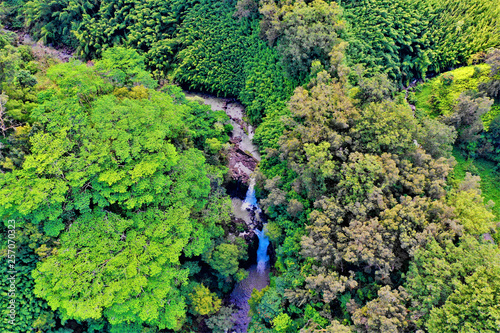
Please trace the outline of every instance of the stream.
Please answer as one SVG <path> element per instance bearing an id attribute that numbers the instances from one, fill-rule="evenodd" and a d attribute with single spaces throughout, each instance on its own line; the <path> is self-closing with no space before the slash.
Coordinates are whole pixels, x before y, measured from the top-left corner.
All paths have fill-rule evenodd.
<path id="1" fill-rule="evenodd" d="M 249 274 L 247 278 L 238 283 L 232 292 L 230 298 L 232 304 L 236 305 L 238 311 L 234 316 L 236 320 L 232 332 L 240 333 L 247 332 L 248 325 L 250 321 L 250 317 L 248 316 L 249 308 L 248 301 L 254 288 L 260 290 L 269 285 L 269 261 L 268 250 L 269 240 L 265 233 L 265 223 L 262 230 L 256 229 L 252 230 L 258 236 L 259 244 L 257 251 L 257 264 L 252 266 L 247 270 Z M 255 212 L 257 217 L 260 212 L 255 195 L 254 186 L 256 181 L 252 178 L 244 201 L 240 207 L 240 214 L 246 212 L 249 216 L 251 212 Z"/>
<path id="2" fill-rule="evenodd" d="M 233 100 L 215 97 L 210 95 L 201 93 L 185 92 L 187 99 L 201 99 L 214 110 L 224 110 L 229 117 L 233 130 L 231 136 L 232 147 L 228 155 L 230 175 L 237 184 L 246 184 L 248 187 L 244 200 L 236 196 L 231 196 L 233 216 L 243 221 L 247 225 L 248 231 L 239 233 L 238 237 L 245 237 L 254 233 L 258 238 L 258 247 L 256 255 L 257 259 L 255 264 L 248 268 L 248 277 L 237 284 L 230 295 L 230 302 L 235 305 L 237 311 L 234 315 L 235 323 L 231 331 L 233 333 L 246 333 L 250 322 L 248 301 L 254 288 L 260 290 L 269 285 L 269 273 L 270 269 L 268 252 L 269 240 L 265 233 L 266 225 L 261 216 L 261 212 L 255 193 L 255 179 L 252 174 L 261 158 L 257 148 L 252 141 L 255 129 L 244 121 L 244 107 L 239 103 Z"/>

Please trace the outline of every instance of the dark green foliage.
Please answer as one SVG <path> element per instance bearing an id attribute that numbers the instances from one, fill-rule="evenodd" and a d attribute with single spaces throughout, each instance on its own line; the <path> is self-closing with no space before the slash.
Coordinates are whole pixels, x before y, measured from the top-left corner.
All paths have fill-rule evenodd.
<path id="1" fill-rule="evenodd" d="M 460 95 L 456 102 L 453 112 L 449 117 L 445 118 L 445 122 L 449 125 L 454 127 L 457 131 L 457 143 L 461 148 L 469 151 L 469 153 L 474 152 L 479 138 L 479 134 L 483 131 L 484 127 L 481 116 L 486 114 L 490 109 L 494 101 L 486 97 L 476 97 L 473 92 L 467 92 Z"/>
<path id="2" fill-rule="evenodd" d="M 50 252 L 51 240 L 40 232 L 37 226 L 30 224 L 26 225 L 22 230 L 18 228 L 14 229 L 7 229 L 7 225 L 0 226 L 1 234 L 1 246 L 2 264 L 0 270 L 2 277 L 0 284 L 2 299 L 5 305 L 2 312 L 3 319 L 0 323 L 0 328 L 2 332 L 13 332 L 37 330 L 46 331 L 55 326 L 57 315 L 50 308 L 46 301 L 35 296 L 34 291 L 35 282 L 31 275 L 31 271 L 36 268 L 36 263 L 40 260 L 40 256 L 45 256 L 44 249 Z M 7 307 L 8 303 L 11 299 L 15 299 L 16 303 L 16 310 L 15 325 L 10 325 L 7 321 L 9 318 L 7 314 L 9 310 Z M 8 252 L 7 236 L 8 230 L 15 230 L 16 247 L 14 249 L 10 248 L 12 252 Z M 10 286 L 11 280 L 6 279 L 12 275 L 16 276 L 14 289 L 15 297 L 12 298 L 7 294 L 12 293 Z M 16 273 L 12 273 L 8 266 L 9 262 L 8 259 L 12 259 L 12 253 L 15 253 L 15 268 Z"/>
<path id="3" fill-rule="evenodd" d="M 241 19 L 250 17 L 255 18 L 258 14 L 258 0 L 238 0 L 237 4 L 236 5 L 236 11 L 233 15 Z"/>
<path id="4" fill-rule="evenodd" d="M 18 29 L 23 28 L 24 24 L 24 17 L 23 13 L 26 0 L 4 0 L 0 5 L 0 22 L 13 28 Z M 0 45 L 1 47 L 1 40 Z"/>
<path id="5" fill-rule="evenodd" d="M 148 67 L 153 69 L 160 73 L 165 73 L 172 68 L 172 64 L 177 46 L 177 42 L 174 38 L 176 32 L 184 17 L 185 11 L 193 5 L 194 1 L 170 1 L 156 0 L 154 1 L 140 1 L 136 2 L 130 14 L 126 19 L 131 21 L 123 27 L 130 31 L 126 34 L 126 43 L 131 46 L 137 49 L 145 52 L 145 56 Z"/>
<path id="6" fill-rule="evenodd" d="M 408 332 L 410 319 L 409 312 L 404 305 L 409 299 L 408 293 L 401 287 L 393 290 L 388 286 L 383 286 L 378 292 L 379 297 L 375 300 L 369 302 L 362 308 L 355 311 L 353 315 L 353 321 L 356 327 L 356 332 L 386 332 L 391 333 Z"/>
<path id="7" fill-rule="evenodd" d="M 207 250 L 203 255 L 205 261 L 227 281 L 231 281 L 226 278 L 233 277 L 237 278 L 239 260 L 244 260 L 248 259 L 247 253 L 248 249 L 248 245 L 240 238 L 230 238 L 228 242 L 221 243 Z M 215 218 L 213 222 L 218 222 Z"/>
<path id="8" fill-rule="evenodd" d="M 486 56 L 485 63 L 491 66 L 491 70 L 489 76 L 490 76 L 490 80 L 479 85 L 478 88 L 480 91 L 484 91 L 490 98 L 498 100 L 500 99 L 500 49 L 494 49 L 490 50 Z"/>
<path id="9" fill-rule="evenodd" d="M 284 13 L 280 29 L 283 32 L 279 41 L 278 49 L 283 57 L 283 62 L 288 73 L 293 77 L 300 77 L 309 72 L 311 64 L 314 60 L 318 60 L 325 66 L 329 65 L 329 55 L 335 44 L 339 42 L 338 37 L 339 32 L 343 29 L 343 24 L 340 18 L 340 10 L 339 5 L 335 2 L 328 3 L 321 0 L 315 0 L 307 5 L 304 1 L 296 1 L 291 9 Z"/>
<path id="10" fill-rule="evenodd" d="M 221 307 L 219 311 L 216 315 L 211 316 L 206 322 L 207 326 L 215 332 L 226 332 L 230 330 L 234 324 L 235 320 L 233 316 L 234 312 L 233 306 L 232 305 L 228 307 Z"/>
<path id="11" fill-rule="evenodd" d="M 80 24 L 76 27 L 74 33 L 79 42 L 78 51 L 87 58 L 91 58 L 102 53 L 107 48 L 124 43 L 146 53 L 146 61 L 149 67 L 157 69 L 163 72 L 170 68 L 169 62 L 173 59 L 172 50 L 176 44 L 172 39 L 182 18 L 182 14 L 192 3 L 181 1 L 138 1 L 104 0 L 94 10 L 83 15 L 80 19 Z"/>
<path id="12" fill-rule="evenodd" d="M 238 97 L 246 107 L 246 112 L 252 123 L 260 123 L 265 115 L 269 115 L 271 111 L 282 108 L 284 103 L 289 100 L 297 83 L 289 79 L 285 74 L 280 61 L 280 56 L 276 50 L 267 46 L 264 42 L 260 41 L 258 45 L 258 49 L 253 58 L 249 59 L 246 64 L 246 74 L 245 86 Z M 274 136 L 276 139 L 279 135 Z"/>
<path id="13" fill-rule="evenodd" d="M 428 15 L 429 22 L 426 28 L 425 40 L 430 43 L 431 53 L 431 64 L 430 69 L 436 72 L 440 72 L 456 66 L 466 64 L 470 57 L 479 52 L 483 52 L 492 47 L 498 47 L 500 44 L 500 36 L 498 33 L 498 27 L 500 15 L 500 9 L 496 1 L 492 0 L 463 0 L 459 1 L 453 0 L 432 0 L 423 2 L 427 4 L 430 11 Z"/>
<path id="14" fill-rule="evenodd" d="M 245 64 L 250 60 L 250 56 L 255 54 L 256 36 L 251 34 L 256 28 L 255 24 L 249 25 L 232 17 L 233 9 L 224 2 L 206 0 L 197 4 L 187 12 L 178 34 L 178 42 L 181 49 L 176 58 L 179 64 L 174 73 L 175 78 L 192 89 L 203 90 L 225 96 L 238 96 L 240 92 L 245 86 Z M 214 21 L 214 17 L 219 18 Z"/>
<path id="15" fill-rule="evenodd" d="M 79 1 L 71 0 L 51 0 L 49 1 L 39 0 L 26 1 L 23 9 L 23 13 L 18 13 L 24 16 L 25 24 L 36 40 L 41 39 L 44 43 L 74 47 L 78 46 L 77 40 L 71 31 L 77 28 L 81 22 L 84 15 L 93 11 L 97 8 L 98 1 L 92 0 Z"/>
<path id="16" fill-rule="evenodd" d="M 416 136 L 416 132 L 418 128 L 417 122 L 412 115 L 410 109 L 394 103 L 387 102 L 377 103 L 373 103 L 364 108 L 361 114 L 361 118 L 358 123 L 352 134 L 356 141 L 357 149 L 359 150 L 378 155 L 384 153 L 402 154 L 404 152 L 412 149 L 415 145 L 413 140 Z"/>
<path id="17" fill-rule="evenodd" d="M 29 140 L 30 136 L 34 134 L 34 129 L 28 125 L 18 127 L 9 136 L 1 141 L 0 150 L 1 166 L 3 170 L 12 170 L 21 167 L 25 157 L 29 152 Z"/>
<path id="18" fill-rule="evenodd" d="M 222 275 L 227 277 L 236 273 L 238 269 L 238 247 L 233 244 L 221 244 L 216 248 L 212 254 L 211 266 L 222 274 Z"/>
<path id="19" fill-rule="evenodd" d="M 364 0 L 360 1 L 348 1 L 345 5 L 345 16 L 349 23 L 349 47 L 348 52 L 353 62 L 363 64 L 374 73 L 379 71 L 388 73 L 390 78 L 406 84 L 413 78 L 425 77 L 428 71 L 440 72 L 461 64 L 465 64 L 473 54 L 498 46 L 500 42 L 498 31 L 499 8 L 493 0 L 458 1 L 452 0 L 439 1 L 433 0 L 410 1 L 406 0 L 390 1 L 382 0 Z"/>
<path id="20" fill-rule="evenodd" d="M 161 1 L 152 2 L 107 0 L 102 2 L 75 3 L 69 0 L 51 2 L 31 1 L 25 4 L 28 12 L 27 23 L 35 33 L 42 32 L 44 40 L 75 46 L 75 40 L 78 40 L 78 52 L 88 59 L 102 54 L 107 48 L 121 44 L 126 44 L 144 53 L 147 66 L 161 76 L 172 70 L 173 78 L 192 89 L 204 90 L 226 96 L 238 96 L 243 91 L 242 103 L 250 106 L 249 113 L 252 121 L 260 122 L 265 108 L 280 100 L 287 100 L 294 86 L 283 76 L 280 64 L 281 58 L 275 51 L 264 47 L 258 39 L 257 21 L 233 18 L 234 8 L 224 3 L 207 0 L 199 2 Z M 310 62 L 307 57 L 318 56 L 326 65 L 332 42 L 336 41 L 334 35 L 325 32 L 336 30 L 338 11 L 336 6 L 318 3 L 313 6 L 299 7 L 283 23 L 289 25 L 284 36 L 285 53 L 291 55 L 296 47 L 306 47 L 300 60 L 293 60 L 290 68 L 295 67 L 295 61 L 304 62 L 301 71 L 307 73 Z M 310 32 L 303 36 L 292 31 L 301 9 L 310 16 L 303 24 L 309 25 Z M 321 30 L 311 22 L 314 15 L 324 16 Z M 310 33 L 317 33 L 319 37 L 307 45 L 303 43 Z M 269 90 L 277 87 L 282 91 L 273 93 Z M 61 22 L 48 19 L 57 16 Z M 336 18 L 330 27 L 332 15 Z M 323 45 L 315 45 L 318 39 Z M 260 94 L 255 93 L 256 86 Z M 259 80 L 263 84 L 256 85 Z"/>
<path id="21" fill-rule="evenodd" d="M 428 49 L 429 43 L 424 36 L 428 18 L 425 1 L 418 1 L 400 0 L 396 1 L 380 0 L 364 0 L 360 1 L 350 1 L 345 4 L 345 16 L 349 24 L 348 29 L 349 39 L 348 54 L 353 62 L 362 64 L 372 73 L 382 72 L 387 73 L 390 79 L 405 83 L 409 82 L 414 77 L 424 77 L 431 63 Z"/>
<path id="22" fill-rule="evenodd" d="M 34 33 L 36 38 L 41 37 L 46 43 L 61 43 L 78 48 L 78 52 L 88 59 L 101 55 L 107 48 L 121 44 L 127 44 L 145 53 L 148 67 L 163 75 L 171 68 L 179 49 L 190 49 L 178 58 L 182 69 L 178 79 L 182 82 L 188 81 L 199 87 L 226 94 L 236 95 L 242 87 L 244 62 L 246 52 L 242 45 L 249 43 L 244 36 L 249 27 L 240 25 L 237 20 L 232 18 L 232 8 L 216 2 L 206 1 L 197 4 L 181 1 L 155 1 L 151 2 L 114 0 L 78 2 L 69 0 L 48 2 L 33 0 L 25 5 L 27 13 L 26 23 Z M 202 70 L 203 64 L 198 63 L 200 56 L 206 57 L 213 66 L 218 60 L 220 69 L 217 76 L 211 76 L 204 83 L 200 75 L 208 74 L 208 69 Z M 185 65 L 189 68 L 188 72 L 194 77 L 191 81 L 184 77 Z M 205 49 L 208 45 L 199 44 L 211 42 L 213 48 Z M 200 73 L 195 73 L 192 65 L 199 67 Z M 221 19 L 214 21 L 208 19 L 216 16 Z M 185 20 L 185 28 L 181 30 L 181 23 Z M 227 81 L 232 85 L 221 83 L 220 80 Z M 191 54 L 196 58 L 188 58 L 187 54 Z M 233 56 L 228 56 L 227 52 L 233 52 Z M 200 38 L 207 38 L 204 43 Z M 227 33 L 234 37 L 229 39 Z"/>
<path id="23" fill-rule="evenodd" d="M 428 153 L 435 158 L 445 157 L 448 158 L 451 156 L 451 152 L 457 136 L 456 131 L 453 127 L 444 124 L 432 118 L 424 118 L 422 121 L 422 129 L 418 136 L 418 142 L 425 150 Z"/>
<path id="24" fill-rule="evenodd" d="M 287 110 L 285 103 L 281 103 L 267 109 L 266 116 L 262 119 L 262 123 L 257 127 L 254 138 L 254 141 L 264 152 L 266 148 L 275 149 L 275 151 L 278 147 L 278 142 L 281 135 L 282 135 L 285 128 L 280 118 L 285 115 L 289 115 L 289 110 Z"/>
<path id="25" fill-rule="evenodd" d="M 365 77 L 363 72 L 360 76 L 358 80 L 357 85 L 354 89 L 354 97 L 359 100 L 360 104 L 365 104 L 373 102 L 381 102 L 388 99 L 392 99 L 395 89 L 392 83 L 388 78 L 387 74 L 376 74 L 371 77 Z"/>
<path id="26" fill-rule="evenodd" d="M 467 191 L 465 182 L 462 191 L 453 191 L 446 197 L 446 177 L 452 166 L 443 156 L 449 157 L 454 133 L 449 127 L 426 120 L 419 123 L 409 107 L 394 101 L 387 101 L 383 94 L 366 94 L 362 103 L 347 96 L 347 89 L 323 71 L 319 71 L 311 80 L 307 88 L 297 88 L 289 104 L 290 113 L 284 111 L 280 127 L 283 134 L 277 144 L 269 140 L 261 142 L 271 144 L 260 167 L 265 179 L 262 183 L 266 197 L 261 203 L 280 230 L 276 237 L 278 242 L 277 259 L 278 278 L 274 280 L 276 285 L 259 298 L 261 305 L 266 294 L 282 293 L 290 303 L 284 310 L 299 326 L 311 325 L 293 316 L 313 305 L 324 317 L 342 319 L 355 324 L 357 330 L 369 332 L 412 332 L 416 327 L 415 318 L 419 315 L 408 308 L 412 297 L 402 288 L 390 288 L 405 282 L 403 273 L 412 261 L 417 251 L 433 240 L 442 245 L 445 241 L 452 241 L 461 233 L 478 235 L 494 228 L 493 215 L 485 206 L 477 191 Z M 278 312 L 267 313 L 263 311 L 254 317 L 256 324 L 263 325 L 280 321 L 285 317 Z M 349 92 L 359 92 L 362 87 L 357 86 Z M 266 130 L 269 120 L 265 119 L 262 129 Z M 279 125 L 278 116 L 273 121 Z M 430 156 L 422 147 L 437 158 Z"/>
<path id="27" fill-rule="evenodd" d="M 22 88 L 31 87 L 38 83 L 36 79 L 29 71 L 25 70 L 19 70 L 16 76 L 17 81 Z"/>
<path id="28" fill-rule="evenodd" d="M 487 156 L 492 160 L 500 164 L 500 115 L 496 116 L 490 124 L 488 131 L 484 133 L 484 137 L 486 142 L 485 145 L 489 148 L 487 151 Z"/>
<path id="29" fill-rule="evenodd" d="M 105 50 L 115 45 L 126 44 L 145 54 L 145 64 L 159 76 L 164 76 L 168 73 L 177 81 L 192 89 L 203 90 L 226 96 L 241 96 L 243 103 L 249 107 L 249 115 L 252 122 L 259 123 L 265 113 L 265 109 L 278 102 L 287 100 L 293 90 L 294 84 L 284 77 L 280 63 L 282 57 L 276 54 L 276 50 L 266 47 L 258 38 L 258 26 L 255 20 L 233 18 L 234 8 L 228 4 L 209 0 L 199 2 L 169 1 L 154 1 L 150 2 L 113 0 L 79 3 L 69 0 L 48 2 L 34 1 L 26 3 L 27 22 L 31 29 L 46 41 L 74 46 L 78 43 L 77 52 L 87 59 L 103 55 Z M 288 40 L 291 48 L 296 38 L 305 38 L 290 32 Z M 327 62 L 329 47 L 323 47 L 321 59 Z M 305 63 L 304 71 L 308 71 L 308 59 L 299 60 Z M 311 44 L 306 54 L 316 52 Z M 56 16 L 59 21 L 49 19 Z M 329 44 L 336 38 L 330 37 Z"/>
<path id="30" fill-rule="evenodd" d="M 3 26 L 0 30 L 0 49 L 4 49 L 9 46 L 15 44 L 16 38 L 16 37 L 15 33 L 5 30 L 4 31 Z M 2 70 L 4 70 L 3 66 L 2 64 Z M 3 75 L 5 75 L 4 72 Z M 1 20 L 0 22 L 1 24 Z"/>
<path id="31" fill-rule="evenodd" d="M 254 314 L 258 315 L 258 317 L 263 319 L 267 323 L 271 323 L 272 319 L 276 317 L 281 311 L 281 306 L 283 299 L 282 295 L 279 295 L 275 288 L 268 290 L 264 292 L 258 302 L 258 303 L 252 311 Z"/>

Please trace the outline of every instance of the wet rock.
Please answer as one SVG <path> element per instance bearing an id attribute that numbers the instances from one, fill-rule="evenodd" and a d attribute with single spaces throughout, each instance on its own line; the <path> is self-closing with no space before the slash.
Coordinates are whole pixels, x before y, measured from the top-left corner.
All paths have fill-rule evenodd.
<path id="1" fill-rule="evenodd" d="M 238 235 L 239 238 L 241 238 L 245 239 L 246 243 L 249 244 L 252 242 L 255 236 L 255 234 L 253 230 L 250 231 L 240 232 Z"/>
<path id="2" fill-rule="evenodd" d="M 258 162 L 252 155 L 240 149 L 237 143 L 230 149 L 228 156 L 229 162 L 229 168 L 230 174 L 233 180 L 240 181 L 244 183 L 248 184 L 251 175 L 257 166 Z"/>
<path id="3" fill-rule="evenodd" d="M 241 137 L 231 137 L 229 141 L 233 144 L 236 145 L 240 143 L 241 141 L 242 143 L 242 141 Z"/>

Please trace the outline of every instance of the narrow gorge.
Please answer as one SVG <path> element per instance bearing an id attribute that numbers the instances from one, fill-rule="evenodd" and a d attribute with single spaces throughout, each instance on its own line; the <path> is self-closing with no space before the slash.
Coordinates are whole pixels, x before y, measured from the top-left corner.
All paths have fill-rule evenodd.
<path id="1" fill-rule="evenodd" d="M 248 276 L 236 285 L 230 296 L 230 302 L 235 305 L 237 311 L 234 315 L 235 323 L 231 332 L 240 333 L 246 332 L 250 321 L 248 300 L 250 299 L 253 289 L 261 290 L 269 284 L 269 274 L 270 270 L 268 250 L 269 240 L 265 233 L 266 227 L 265 219 L 259 206 L 255 193 L 255 180 L 253 173 L 261 158 L 257 147 L 253 144 L 254 128 L 245 121 L 245 111 L 243 106 L 238 102 L 201 93 L 186 92 L 186 98 L 202 100 L 205 104 L 211 106 L 213 111 L 222 110 L 228 115 L 233 129 L 231 135 L 231 146 L 228 156 L 229 172 L 236 189 L 229 191 L 232 203 L 232 211 L 234 218 L 244 222 L 247 226 L 246 231 L 240 232 L 238 236 L 252 241 L 258 238 L 258 245 L 255 256 L 255 262 L 247 270 Z M 239 195 L 245 187 L 247 189 L 244 199 Z M 251 252 L 255 247 L 250 247 Z"/>

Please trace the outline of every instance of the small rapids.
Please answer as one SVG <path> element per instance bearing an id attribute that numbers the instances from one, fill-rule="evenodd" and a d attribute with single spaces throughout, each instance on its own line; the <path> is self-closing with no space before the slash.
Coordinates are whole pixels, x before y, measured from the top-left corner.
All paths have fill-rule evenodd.
<path id="1" fill-rule="evenodd" d="M 250 321 L 248 314 L 249 308 L 248 299 L 249 301 L 253 289 L 261 290 L 269 284 L 269 257 L 268 253 L 269 239 L 265 233 L 265 223 L 262 230 L 255 229 L 254 231 L 258 238 L 259 242 L 257 253 L 257 265 L 251 266 L 248 270 L 249 276 L 237 284 L 230 297 L 232 303 L 236 305 L 239 310 L 234 316 L 236 320 L 232 332 L 241 333 L 247 332 L 248 325 Z M 255 183 L 255 179 L 251 177 L 250 185 L 246 194 L 246 197 L 241 207 L 248 212 L 253 211 L 258 214 L 260 212 L 254 190 Z"/>
<path id="2" fill-rule="evenodd" d="M 269 257 L 267 253 L 269 244 L 269 238 L 265 234 L 266 229 L 264 228 L 267 226 L 264 225 L 262 230 L 255 229 L 254 231 L 257 236 L 259 240 L 259 246 L 257 252 L 257 272 L 264 272 L 265 269 L 269 260 Z M 247 210 L 252 210 L 257 213 L 257 214 L 261 212 L 260 208 L 258 207 L 257 200 L 255 196 L 255 188 L 254 190 L 255 183 L 255 179 L 251 178 L 249 187 L 247 191 L 245 200 L 244 201 L 242 207 Z"/>
<path id="3" fill-rule="evenodd" d="M 244 221 L 250 231 L 253 231 L 258 238 L 259 243 L 257 251 L 257 263 L 248 269 L 248 277 L 237 284 L 230 295 L 230 302 L 236 306 L 237 311 L 234 315 L 235 323 L 230 333 L 246 333 L 251 319 L 248 314 L 249 310 L 248 302 L 254 289 L 261 290 L 269 284 L 269 257 L 268 253 L 269 239 L 265 233 L 266 225 L 260 216 L 261 212 L 255 193 L 255 179 L 252 175 L 256 165 L 261 159 L 258 149 L 253 143 L 254 128 L 244 121 L 244 107 L 237 102 L 200 93 L 186 92 L 186 96 L 191 99 L 203 100 L 205 104 L 210 105 L 212 110 L 224 110 L 230 119 L 230 123 L 233 127 L 231 138 L 233 146 L 232 153 L 228 154 L 230 173 L 240 182 L 244 183 L 248 182 L 249 186 L 244 201 L 237 197 L 231 197 L 234 217 Z M 257 229 L 258 226 L 263 226 L 262 230 Z"/>
<path id="4" fill-rule="evenodd" d="M 255 208 L 256 210 L 260 212 L 260 209 L 257 204 L 257 200 L 255 194 L 255 188 L 254 190 L 255 184 L 255 179 L 251 178 L 248 190 L 247 191 L 245 199 L 242 206 L 243 209 L 251 210 Z"/>
<path id="5" fill-rule="evenodd" d="M 261 231 L 257 229 L 256 228 L 255 232 L 258 237 L 259 241 L 259 246 L 257 252 L 257 271 L 263 273 L 264 273 L 265 270 L 269 261 L 269 257 L 267 253 L 269 244 L 269 239 L 265 234 L 265 228 Z"/>

